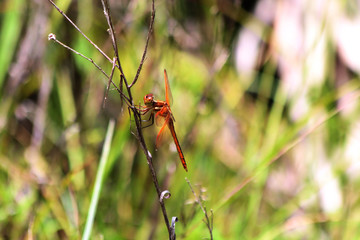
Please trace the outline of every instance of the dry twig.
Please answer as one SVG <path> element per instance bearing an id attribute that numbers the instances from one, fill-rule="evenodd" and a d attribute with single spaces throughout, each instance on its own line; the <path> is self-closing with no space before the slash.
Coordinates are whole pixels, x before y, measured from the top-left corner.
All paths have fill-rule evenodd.
<path id="1" fill-rule="evenodd" d="M 112 60 L 76 26 L 64 12 L 58 8 L 52 0 L 48 0 L 90 43 L 113 65 L 110 77 L 91 59 L 85 56 L 62 43 L 57 40 L 56 39 L 55 35 L 49 35 L 49 40 L 53 40 L 70 50 L 86 59 L 92 63 L 105 75 L 108 80 L 108 84 L 104 101 L 105 104 L 110 83 L 116 88 L 122 98 L 128 106 L 130 114 L 133 114 L 135 120 L 136 130 L 135 135 L 139 142 L 141 148 L 145 154 L 152 177 L 153 182 L 158 195 L 159 204 L 160 204 L 165 223 L 169 234 L 169 239 L 175 239 L 175 235 L 174 228 L 171 228 L 163 199 L 166 198 L 162 193 L 166 193 L 171 194 L 166 190 L 162 191 L 159 185 L 154 167 L 152 161 L 152 156 L 148 150 L 143 135 L 142 130 L 140 113 L 135 105 L 132 97 L 131 88 L 137 81 L 141 72 L 142 67 L 146 58 L 147 50 L 155 19 L 155 13 L 154 0 L 152 0 L 151 17 L 149 28 L 145 45 L 141 60 L 135 77 L 130 86 L 128 83 L 121 65 L 117 46 L 116 35 L 113 27 L 108 0 L 101 0 L 103 6 L 104 12 L 109 28 L 109 33 L 112 40 L 114 55 L 114 59 Z M 119 89 L 112 80 L 115 67 L 119 69 L 120 73 L 120 84 Z M 125 85 L 126 91 L 126 95 L 123 91 L 123 85 Z"/>

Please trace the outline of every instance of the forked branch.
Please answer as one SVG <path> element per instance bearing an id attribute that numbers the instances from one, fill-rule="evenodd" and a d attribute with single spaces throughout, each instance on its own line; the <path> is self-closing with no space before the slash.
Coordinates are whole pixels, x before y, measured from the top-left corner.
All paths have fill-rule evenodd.
<path id="1" fill-rule="evenodd" d="M 94 43 L 80 30 L 62 10 L 60 10 L 52 0 L 48 0 L 90 43 L 110 62 L 112 63 L 112 70 L 109 77 L 92 59 L 86 57 L 56 40 L 57 38 L 51 39 L 67 48 L 91 62 L 105 75 L 108 80 L 108 84 L 104 101 L 106 100 L 110 83 L 116 88 L 122 98 L 128 106 L 130 114 L 133 114 L 135 120 L 136 130 L 136 135 L 141 148 L 145 154 L 152 177 L 153 182 L 157 192 L 159 204 L 160 204 L 165 223 L 169 234 L 169 239 L 174 239 L 175 237 L 174 228 L 171 228 L 163 199 L 162 191 L 159 185 L 154 167 L 152 161 L 152 157 L 147 148 L 143 135 L 142 130 L 140 113 L 135 105 L 132 97 L 131 88 L 137 81 L 140 75 L 146 56 L 149 43 L 153 29 L 155 18 L 155 13 L 154 0 L 152 0 L 152 4 L 151 17 L 147 36 L 145 46 L 135 78 L 130 85 L 128 83 L 120 61 L 115 33 L 111 17 L 109 5 L 107 0 L 101 0 L 103 7 L 105 17 L 106 17 L 109 28 L 109 33 L 111 37 L 114 51 L 114 58 L 113 60 L 109 57 Z M 118 88 L 112 79 L 116 67 L 120 72 L 120 87 Z M 126 90 L 126 94 L 122 91 L 124 83 Z"/>

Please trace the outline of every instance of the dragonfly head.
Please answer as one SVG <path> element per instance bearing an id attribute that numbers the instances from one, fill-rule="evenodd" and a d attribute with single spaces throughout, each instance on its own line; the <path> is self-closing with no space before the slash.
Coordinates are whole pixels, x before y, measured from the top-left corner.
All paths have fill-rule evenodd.
<path id="1" fill-rule="evenodd" d="M 144 104 L 147 106 L 152 105 L 154 101 L 154 97 L 153 94 L 150 93 L 150 94 L 145 95 L 144 98 Z"/>

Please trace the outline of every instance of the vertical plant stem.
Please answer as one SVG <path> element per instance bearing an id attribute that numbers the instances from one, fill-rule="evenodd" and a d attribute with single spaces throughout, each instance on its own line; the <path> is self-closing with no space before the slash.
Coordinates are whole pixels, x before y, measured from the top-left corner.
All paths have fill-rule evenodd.
<path id="1" fill-rule="evenodd" d="M 166 210 L 164 201 L 160 198 L 162 192 L 159 185 L 154 167 L 152 161 L 152 157 L 150 153 L 147 148 L 145 141 L 143 137 L 141 125 L 141 120 L 139 114 L 136 110 L 133 109 L 134 117 L 136 125 L 138 135 L 138 139 L 140 143 L 140 145 L 147 159 L 147 161 L 152 177 L 153 182 L 156 190 L 157 191 L 158 199 L 160 204 L 164 219 L 169 235 L 169 240 L 171 237 L 171 232 L 170 225 Z"/>

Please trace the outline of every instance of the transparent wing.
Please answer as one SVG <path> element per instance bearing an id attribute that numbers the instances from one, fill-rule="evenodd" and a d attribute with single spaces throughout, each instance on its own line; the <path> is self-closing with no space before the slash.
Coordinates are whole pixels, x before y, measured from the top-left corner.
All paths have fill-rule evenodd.
<path id="1" fill-rule="evenodd" d="M 155 145 L 157 149 L 159 148 L 161 144 L 164 137 L 164 135 L 166 135 L 167 130 L 166 130 L 170 119 L 170 115 L 165 116 L 167 117 L 162 117 L 161 115 L 157 115 L 160 113 L 158 112 L 156 116 L 156 121 L 157 125 L 161 123 L 162 123 L 161 129 L 160 130 L 157 136 L 156 141 L 156 145 Z"/>
<path id="2" fill-rule="evenodd" d="M 163 107 L 162 109 L 155 114 L 155 120 L 156 126 L 161 127 L 164 125 L 166 116 L 164 113 L 168 110 L 164 108 L 166 107 Z"/>
<path id="3" fill-rule="evenodd" d="M 166 69 L 164 69 L 164 75 L 165 85 L 165 89 L 166 101 L 169 106 L 171 106 L 173 100 L 171 91 L 168 79 Z"/>

